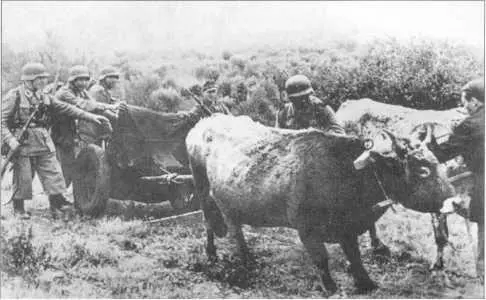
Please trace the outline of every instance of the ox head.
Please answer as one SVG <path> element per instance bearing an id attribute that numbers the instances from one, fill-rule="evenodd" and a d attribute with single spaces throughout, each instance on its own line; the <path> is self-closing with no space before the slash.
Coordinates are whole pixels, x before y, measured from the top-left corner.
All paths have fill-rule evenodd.
<path id="1" fill-rule="evenodd" d="M 427 148 L 425 144 L 419 144 L 412 147 L 410 141 L 406 139 L 400 139 L 394 136 L 391 132 L 384 130 L 376 135 L 373 139 L 366 140 L 364 143 L 365 150 L 354 162 L 355 169 L 374 168 L 386 191 L 392 199 L 411 209 L 423 212 L 439 212 L 444 200 L 454 195 L 454 190 L 447 178 L 445 166 L 440 164 L 432 152 Z"/>

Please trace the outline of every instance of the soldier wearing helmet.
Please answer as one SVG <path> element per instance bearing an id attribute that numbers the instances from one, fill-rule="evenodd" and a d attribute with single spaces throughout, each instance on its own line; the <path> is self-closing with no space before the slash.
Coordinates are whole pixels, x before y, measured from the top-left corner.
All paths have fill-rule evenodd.
<path id="1" fill-rule="evenodd" d="M 203 100 L 204 104 L 208 106 L 210 110 L 214 113 L 216 113 L 231 114 L 230 110 L 226 105 L 226 104 L 219 100 L 217 94 L 217 87 L 214 81 L 208 81 L 204 83 L 203 88 Z"/>
<path id="2" fill-rule="evenodd" d="M 2 103 L 1 133 L 2 137 L 2 142 L 7 148 L 14 149 L 18 148 L 17 156 L 13 159 L 13 192 L 12 196 L 14 213 L 24 218 L 29 218 L 24 208 L 24 200 L 32 199 L 32 183 L 33 175 L 37 173 L 45 192 L 49 197 L 50 208 L 54 214 L 64 206 L 71 204 L 63 197 L 66 187 L 60 165 L 56 158 L 55 146 L 48 132 L 54 118 L 62 116 L 68 116 L 72 118 L 77 118 L 96 123 L 106 123 L 110 121 L 102 116 L 98 116 L 84 111 L 72 105 L 57 100 L 44 92 L 47 82 L 48 74 L 44 65 L 37 63 L 28 63 L 23 67 L 21 76 L 22 84 L 8 92 Z M 18 132 L 34 112 L 36 113 L 26 132 L 21 145 L 16 137 Z"/>
<path id="3" fill-rule="evenodd" d="M 64 116 L 57 119 L 52 129 L 52 137 L 56 146 L 58 158 L 61 163 L 67 186 L 71 183 L 74 170 L 75 154 L 75 141 L 80 138 L 80 133 L 82 133 L 81 137 L 85 139 L 87 143 L 95 142 L 90 138 L 91 127 L 81 120 L 76 123 L 74 118 L 68 116 Z M 86 90 L 90 80 L 90 74 L 87 66 L 75 65 L 69 71 L 68 83 L 64 86 L 56 93 L 55 97 L 60 101 L 71 104 L 86 111 L 104 116 L 111 120 L 116 119 L 116 114 L 112 112 L 116 110 L 117 106 L 104 103 L 100 103 L 92 99 Z M 111 130 L 111 126 L 102 126 L 104 132 Z"/>
<path id="4" fill-rule="evenodd" d="M 276 127 L 292 129 L 301 129 L 311 127 L 317 128 L 326 131 L 341 134 L 345 133 L 343 128 L 336 119 L 335 114 L 332 108 L 313 95 L 314 91 L 308 78 L 303 75 L 296 75 L 289 78 L 285 83 L 285 87 L 289 101 L 277 114 Z"/>
<path id="5" fill-rule="evenodd" d="M 115 98 L 112 95 L 112 91 L 116 86 L 119 80 L 120 73 L 113 67 L 109 66 L 102 69 L 98 78 L 98 82 L 89 89 L 89 94 L 95 101 L 110 104 L 117 104 L 120 100 Z"/>

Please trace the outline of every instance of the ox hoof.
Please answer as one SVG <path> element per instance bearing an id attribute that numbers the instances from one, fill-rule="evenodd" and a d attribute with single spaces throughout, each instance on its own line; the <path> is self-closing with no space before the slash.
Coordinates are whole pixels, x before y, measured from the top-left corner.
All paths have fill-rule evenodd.
<path id="1" fill-rule="evenodd" d="M 369 282 L 357 283 L 356 286 L 356 292 L 360 294 L 362 294 L 370 292 L 378 288 L 378 284 L 377 286 L 373 281 L 367 281 Z"/>
<path id="2" fill-rule="evenodd" d="M 433 264 L 432 264 L 429 270 L 430 271 L 440 271 L 444 269 L 444 264 L 442 260 L 438 260 Z"/>
<path id="3" fill-rule="evenodd" d="M 390 249 L 386 246 L 382 244 L 382 245 L 375 247 L 374 246 L 373 252 L 373 256 L 391 257 L 391 253 Z"/>
<path id="4" fill-rule="evenodd" d="M 335 283 L 333 281 L 332 283 L 324 284 L 324 289 L 322 291 L 323 295 L 329 297 L 333 295 L 337 292 L 338 289 Z"/>

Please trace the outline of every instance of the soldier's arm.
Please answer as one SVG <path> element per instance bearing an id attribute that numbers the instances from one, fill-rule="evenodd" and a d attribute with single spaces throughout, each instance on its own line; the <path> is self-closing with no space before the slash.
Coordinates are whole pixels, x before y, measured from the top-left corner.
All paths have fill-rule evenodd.
<path id="1" fill-rule="evenodd" d="M 328 131 L 332 131 L 336 133 L 343 134 L 345 134 L 344 128 L 341 124 L 337 119 L 334 111 L 329 105 L 319 104 L 317 107 L 317 116 L 319 125 L 325 130 Z"/>
<path id="2" fill-rule="evenodd" d="M 8 127 L 8 120 L 14 116 L 15 110 L 16 94 L 14 91 L 10 91 L 2 100 L 1 119 L 1 133 L 2 143 L 10 143 L 10 140 L 15 139 L 15 137 Z"/>
<path id="3" fill-rule="evenodd" d="M 441 163 L 449 160 L 467 151 L 470 146 L 472 141 L 477 137 L 477 130 L 474 123 L 468 118 L 461 123 L 454 129 L 452 134 L 446 142 L 439 144 L 434 142 L 429 145 L 430 149 Z"/>
<path id="4" fill-rule="evenodd" d="M 93 121 L 94 114 L 88 112 L 74 105 L 61 101 L 56 98 L 51 98 L 51 109 L 52 107 L 54 113 L 66 115 L 75 118 L 77 118 L 89 121 Z"/>
<path id="5" fill-rule="evenodd" d="M 67 91 L 62 91 L 62 90 L 55 94 L 57 95 L 54 97 L 59 101 L 67 103 L 75 106 L 83 110 L 94 113 L 100 113 L 107 109 L 108 109 L 104 103 L 99 103 L 91 99 L 88 100 L 77 97 L 73 94 Z"/>

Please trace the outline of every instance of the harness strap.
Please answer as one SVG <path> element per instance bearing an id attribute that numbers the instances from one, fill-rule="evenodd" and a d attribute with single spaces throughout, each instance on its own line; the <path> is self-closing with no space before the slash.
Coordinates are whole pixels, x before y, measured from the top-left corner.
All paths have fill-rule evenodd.
<path id="1" fill-rule="evenodd" d="M 372 207 L 373 212 L 374 211 L 380 209 L 380 208 L 391 207 L 394 212 L 396 213 L 396 212 L 392 205 L 395 204 L 396 204 L 388 195 L 385 190 L 382 183 L 377 174 L 376 169 L 373 170 L 374 174 L 374 175 L 380 188 L 385 197 L 385 200 L 379 202 Z"/>

